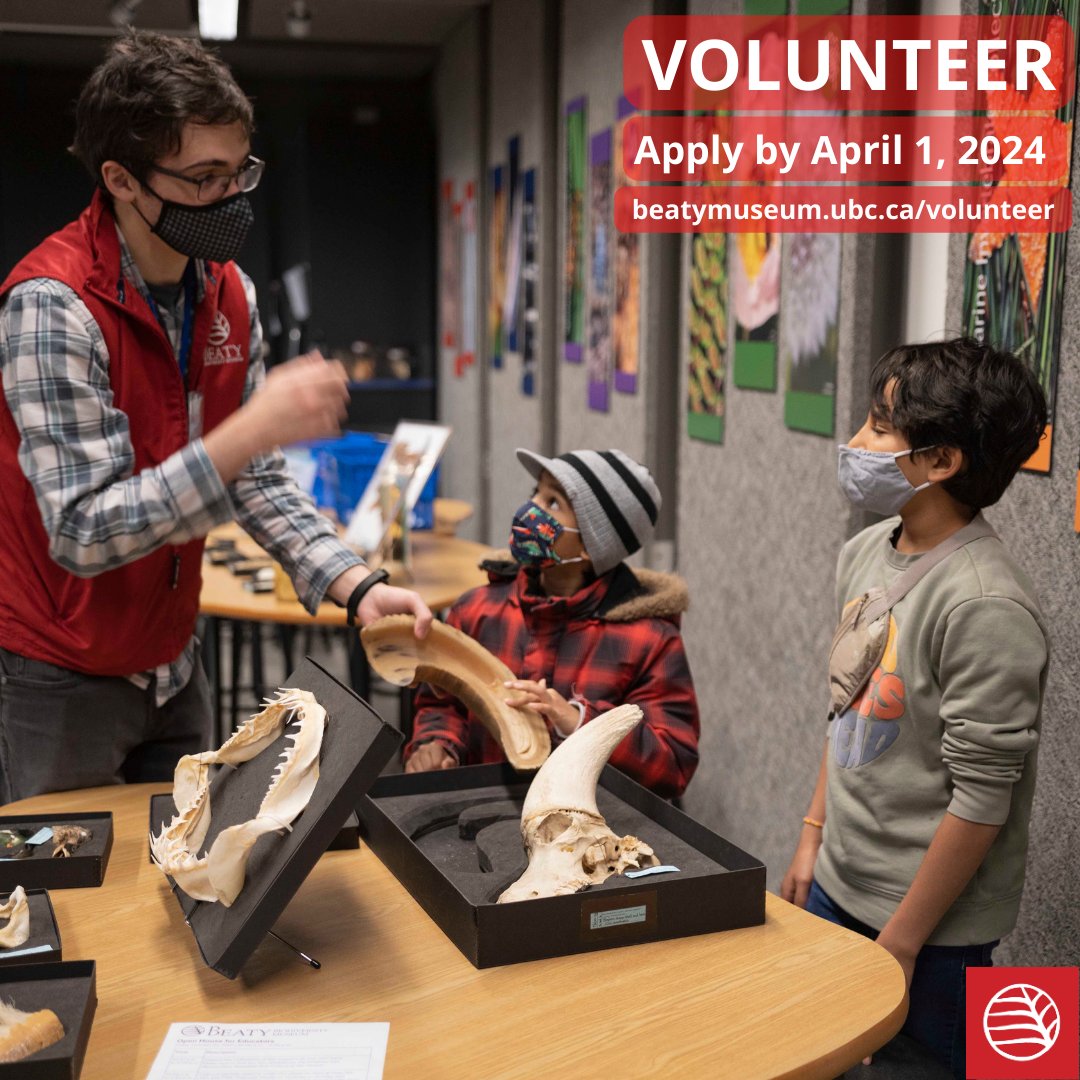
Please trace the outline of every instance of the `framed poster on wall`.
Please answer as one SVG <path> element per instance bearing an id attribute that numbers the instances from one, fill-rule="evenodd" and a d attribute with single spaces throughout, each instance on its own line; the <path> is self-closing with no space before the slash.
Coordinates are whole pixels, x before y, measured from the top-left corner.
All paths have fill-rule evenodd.
<path id="1" fill-rule="evenodd" d="M 517 335 L 521 350 L 522 374 L 521 391 L 524 396 L 535 396 L 537 357 L 537 337 L 539 322 L 538 296 L 539 278 L 539 262 L 536 188 L 537 190 L 537 168 L 531 168 L 524 173 L 522 186 L 523 228 L 523 259 L 521 279 L 522 296 L 520 305 Z"/>
<path id="2" fill-rule="evenodd" d="M 477 344 L 477 305 L 478 301 L 477 226 L 476 185 L 471 181 L 466 184 L 460 215 L 461 285 L 460 289 L 462 310 L 460 319 L 461 335 L 460 351 L 455 360 L 455 375 L 460 378 L 468 367 L 475 363 Z"/>
<path id="3" fill-rule="evenodd" d="M 1068 232 L 1010 234 L 990 230 L 970 234 L 965 264 L 963 318 L 966 333 L 977 340 L 1015 353 L 1032 367 L 1044 391 L 1049 408 L 1047 428 L 1039 448 L 1023 468 L 1044 474 L 1051 470 L 1064 289 L 1064 277 Z M 1004 141 L 1030 132 L 1030 120 L 1026 129 L 1020 110 L 1041 111 L 1046 115 L 1042 145 L 1046 155 L 1046 186 L 1070 187 L 1072 130 L 1075 107 L 1073 100 L 1062 102 L 1057 90 L 1044 90 L 1035 79 L 1029 92 L 994 90 L 985 92 L 985 136 Z M 1064 34 L 1061 20 L 1050 21 L 1053 15 L 1062 15 L 1072 29 L 1075 46 L 1080 0 L 980 0 L 978 14 L 1034 16 L 1046 20 L 1046 39 Z M 1024 160 L 998 165 L 994 177 L 995 191 L 990 204 L 1006 198 L 1011 173 L 1023 178 Z M 1062 79 L 1048 69 L 1049 82 L 1060 87 Z M 1061 56 L 1060 48 L 1051 49 L 1052 56 Z"/>
<path id="4" fill-rule="evenodd" d="M 503 330 L 503 306 L 506 287 L 506 255 L 508 182 L 506 178 L 507 168 L 500 165 L 492 168 L 489 173 L 491 197 L 488 236 L 488 330 L 487 347 L 491 367 L 501 368 L 504 347 Z"/>
<path id="5" fill-rule="evenodd" d="M 788 283 L 785 292 L 785 315 L 782 345 L 785 373 L 784 421 L 788 428 L 831 437 L 835 429 L 835 399 L 838 364 L 838 332 L 840 299 L 841 234 L 790 234 L 785 245 L 789 270 Z"/>
<path id="6" fill-rule="evenodd" d="M 724 383 L 728 348 L 728 236 L 723 233 L 696 233 L 691 238 L 688 321 L 689 337 L 689 359 L 687 413 L 687 433 L 692 438 L 721 443 L 724 435 L 725 403 Z"/>
<path id="7" fill-rule="evenodd" d="M 834 436 L 836 391 L 839 366 L 839 326 L 841 283 L 841 233 L 794 234 L 785 239 L 785 308 L 781 345 L 785 386 L 784 418 L 786 427 L 828 437 Z M 834 144 L 842 140 L 845 132 L 844 112 L 836 107 L 837 84 L 835 76 L 819 90 L 821 123 L 829 123 Z M 846 16 L 850 10 L 850 0 L 797 0 L 796 10 L 799 15 Z M 827 19 L 817 33 L 829 33 Z"/>
<path id="8" fill-rule="evenodd" d="M 569 103 L 565 110 L 566 148 L 566 222 L 564 264 L 564 356 L 567 361 L 579 363 L 583 360 L 584 332 L 585 280 L 586 140 L 586 99 L 582 97 Z"/>
<path id="9" fill-rule="evenodd" d="M 614 386 L 616 391 L 624 393 L 636 393 L 638 379 L 641 277 L 641 250 L 639 234 L 616 231 L 614 267 L 614 309 L 612 321 L 612 342 L 614 362 Z M 617 106 L 617 121 L 614 128 L 612 154 L 613 190 L 628 184 L 624 166 L 624 138 L 627 120 L 634 111 L 626 97 L 620 97 Z"/>
<path id="10" fill-rule="evenodd" d="M 589 266 L 587 299 L 588 317 L 586 329 L 587 355 L 588 404 L 591 410 L 608 412 L 612 372 L 611 303 L 612 278 L 611 271 L 611 242 L 613 233 L 611 171 L 612 132 L 610 128 L 591 136 L 590 144 L 589 193 L 590 197 L 589 232 Z"/>

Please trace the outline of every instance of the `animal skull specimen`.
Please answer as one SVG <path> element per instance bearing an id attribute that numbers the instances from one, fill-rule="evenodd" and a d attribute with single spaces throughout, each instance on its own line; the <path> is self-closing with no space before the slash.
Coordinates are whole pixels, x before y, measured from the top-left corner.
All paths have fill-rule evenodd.
<path id="1" fill-rule="evenodd" d="M 17 886 L 10 895 L 6 903 L 0 907 L 0 919 L 9 919 L 7 925 L 0 929 L 0 948 L 9 949 L 20 946 L 28 940 L 30 932 L 29 905 L 23 886 Z"/>
<path id="2" fill-rule="evenodd" d="M 542 718 L 535 713 L 506 704 L 504 683 L 516 677 L 508 667 L 481 645 L 457 629 L 435 621 L 425 639 L 419 640 L 414 635 L 415 616 L 391 615 L 373 622 L 361 631 L 361 640 L 372 668 L 380 676 L 395 685 L 403 687 L 422 682 L 430 683 L 459 699 L 478 716 L 503 749 L 511 765 L 520 770 L 535 770 L 548 758 L 551 748 L 549 732 Z"/>
<path id="3" fill-rule="evenodd" d="M 524 874 L 498 897 L 499 903 L 570 894 L 629 869 L 658 865 L 659 861 L 649 846 L 633 836 L 618 837 L 601 817 L 595 800 L 598 777 L 611 752 L 642 718 L 641 709 L 634 705 L 624 705 L 606 712 L 578 730 L 557 747 L 532 781 L 522 811 L 521 832 L 530 863 Z"/>
<path id="4" fill-rule="evenodd" d="M 53 826 L 52 830 L 54 846 L 52 857 L 68 857 L 80 846 L 92 838 L 92 832 L 84 827 L 77 826 Z"/>
<path id="5" fill-rule="evenodd" d="M 231 905 L 243 887 L 247 861 L 258 838 L 269 832 L 286 830 L 308 804 L 319 777 L 319 756 L 327 715 L 309 691 L 282 688 L 262 711 L 245 722 L 219 749 L 181 758 L 175 771 L 173 797 L 179 812 L 157 837 L 151 835 L 151 854 L 158 867 L 194 899 Z M 238 765 L 250 760 L 272 744 L 293 720 L 298 726 L 275 770 L 271 783 L 255 818 L 221 831 L 205 857 L 198 856 L 210 826 L 209 769 L 214 764 Z"/>
<path id="6" fill-rule="evenodd" d="M 59 1041 L 65 1034 L 62 1024 L 54 1012 L 46 1009 L 31 1013 L 24 1012 L 0 1000 L 0 1063 L 16 1062 Z"/>

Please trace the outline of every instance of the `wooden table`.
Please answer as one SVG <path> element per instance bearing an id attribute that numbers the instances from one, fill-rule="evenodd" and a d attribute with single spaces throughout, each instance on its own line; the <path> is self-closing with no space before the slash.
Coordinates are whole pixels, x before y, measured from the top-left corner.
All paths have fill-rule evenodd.
<path id="1" fill-rule="evenodd" d="M 458 537 L 439 535 L 429 531 L 417 531 L 410 534 L 412 557 L 412 580 L 401 584 L 416 591 L 433 611 L 449 607 L 466 591 L 487 581 L 487 575 L 479 569 L 479 563 L 493 553 L 490 547 Z M 245 621 L 260 621 L 299 625 L 346 626 L 346 610 L 329 601 L 322 603 L 314 617 L 297 601 L 280 601 L 271 593 L 257 594 L 244 589 L 245 578 L 231 574 L 225 566 L 215 566 L 204 560 L 200 610 L 202 615 Z M 237 524 L 231 524 L 212 531 L 207 540 L 224 539 L 235 540 L 238 551 L 253 555 L 265 554 Z"/>
<path id="2" fill-rule="evenodd" d="M 41 814 L 112 810 L 116 837 L 103 888 L 51 892 L 62 934 L 65 959 L 97 960 L 99 1005 L 83 1074 L 84 1080 L 124 1080 L 145 1076 L 171 1022 L 389 1021 L 390 1035 L 385 1077 L 407 1080 L 666 1077 L 747 1080 L 769 1077 L 832 1078 L 880 1046 L 900 1028 L 906 1011 L 903 974 L 890 955 L 873 942 L 812 916 L 769 894 L 765 926 L 483 970 L 475 970 L 368 848 L 326 853 L 275 927 L 278 933 L 322 961 L 322 971 L 312 971 L 272 938 L 260 945 L 238 979 L 232 982 L 206 968 L 163 876 L 148 861 L 146 832 L 149 794 L 167 789 L 159 784 L 42 795 L 10 806 L 9 812 Z"/>
<path id="3" fill-rule="evenodd" d="M 232 574 L 225 565 L 214 565 L 204 559 L 202 588 L 200 595 L 200 614 L 209 620 L 204 658 L 213 689 L 216 733 L 223 737 L 235 727 L 240 711 L 238 699 L 242 628 L 234 624 L 269 623 L 287 627 L 346 627 L 346 610 L 330 601 L 323 602 L 313 616 L 297 600 L 281 601 L 272 593 L 254 593 L 244 588 L 245 577 Z M 488 581 L 478 564 L 493 553 L 493 548 L 464 539 L 427 531 L 410 533 L 412 580 L 392 582 L 415 590 L 433 612 L 449 607 L 465 592 Z M 232 674 L 227 715 L 222 707 L 220 621 L 232 622 Z M 350 680 L 355 690 L 367 699 L 369 695 L 369 674 L 364 655 L 355 633 L 349 641 Z M 236 523 L 213 530 L 207 540 L 232 540 L 238 552 L 255 557 L 266 554 Z M 261 651 L 252 649 L 253 706 L 266 689 L 262 675 Z M 407 731 L 411 721 L 411 690 L 402 693 L 403 730 Z M 285 635 L 287 669 L 292 667 L 290 636 Z"/>

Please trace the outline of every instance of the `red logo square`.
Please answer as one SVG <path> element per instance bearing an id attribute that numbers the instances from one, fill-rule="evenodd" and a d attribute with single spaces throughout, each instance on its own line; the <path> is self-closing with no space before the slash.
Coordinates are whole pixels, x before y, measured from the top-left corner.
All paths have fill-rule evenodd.
<path id="1" fill-rule="evenodd" d="M 966 1027 L 967 1073 L 969 1080 L 1080 1080 L 1080 967 L 991 967 L 966 969 Z"/>

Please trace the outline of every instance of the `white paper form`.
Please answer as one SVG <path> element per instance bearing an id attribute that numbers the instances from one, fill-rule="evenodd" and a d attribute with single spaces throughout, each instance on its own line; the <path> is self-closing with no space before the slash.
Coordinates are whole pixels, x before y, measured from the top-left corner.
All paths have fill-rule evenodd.
<path id="1" fill-rule="evenodd" d="M 300 1024 L 274 1023 L 219 1024 L 200 1022 L 172 1023 L 146 1080 L 382 1080 L 389 1030 L 389 1023 L 346 1023 Z"/>

